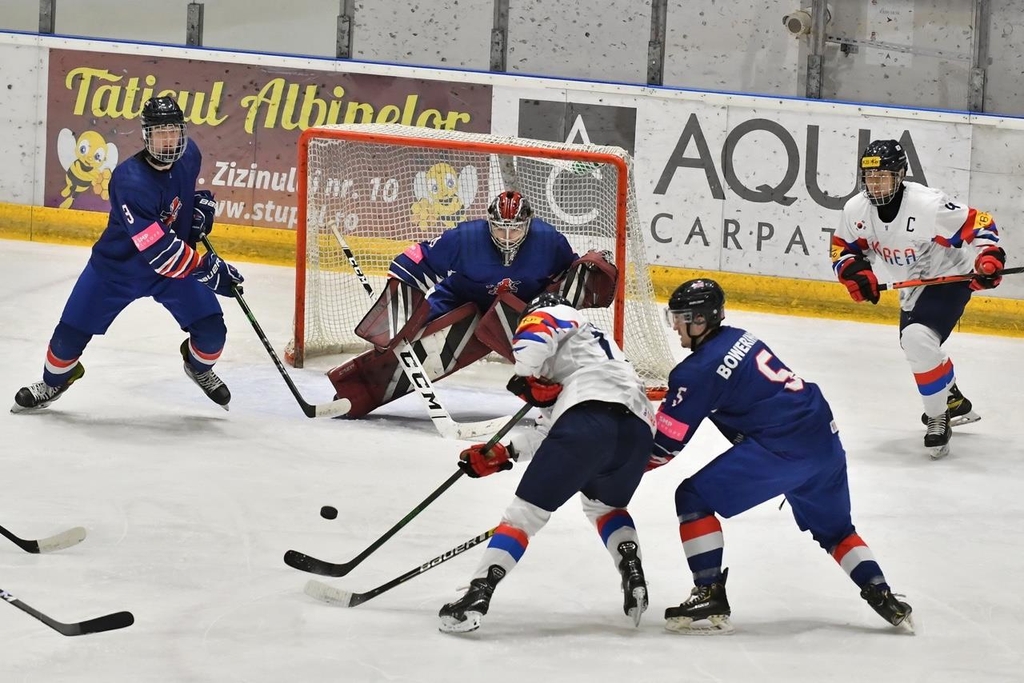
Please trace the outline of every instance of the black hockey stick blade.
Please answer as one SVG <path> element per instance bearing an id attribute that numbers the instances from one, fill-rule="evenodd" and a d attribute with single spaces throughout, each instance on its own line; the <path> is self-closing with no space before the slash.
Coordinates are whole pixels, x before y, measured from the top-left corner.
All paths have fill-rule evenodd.
<path id="1" fill-rule="evenodd" d="M 231 291 L 274 364 L 305 415 L 310 418 L 325 417 L 337 417 L 347 414 L 351 408 L 351 402 L 347 399 L 336 399 L 330 402 L 322 404 L 309 404 L 302 396 L 257 320 L 236 286 L 232 285 Z M 209 253 L 217 254 L 206 235 L 202 235 L 201 240 Z"/>
<path id="2" fill-rule="evenodd" d="M 66 623 L 55 620 L 23 602 L 5 590 L 0 589 L 0 598 L 40 621 L 49 627 L 65 636 L 77 636 L 126 628 L 134 623 L 134 616 L 129 611 L 122 611 L 79 622 Z"/>
<path id="3" fill-rule="evenodd" d="M 36 540 L 20 538 L 0 525 L 0 534 L 7 538 L 27 552 L 34 554 L 51 552 L 64 549 L 80 543 L 86 536 L 86 530 L 82 527 L 76 527 L 52 536 Z"/>
<path id="4" fill-rule="evenodd" d="M 326 603 L 343 607 L 355 607 L 399 585 L 404 583 L 479 544 L 489 539 L 496 530 L 492 528 L 405 573 L 367 592 L 355 593 L 335 588 L 315 579 L 309 579 L 304 588 L 304 592 L 311 597 Z"/>
<path id="5" fill-rule="evenodd" d="M 402 519 L 362 552 L 350 561 L 342 563 L 335 563 L 324 561 L 294 550 L 288 550 L 284 556 L 284 563 L 299 570 L 324 576 L 341 577 L 346 575 L 380 547 L 413 519 L 464 475 L 464 471 L 460 468 L 432 492 Z M 484 446 L 484 450 L 488 450 L 504 437 L 533 407 L 529 404 L 525 405 L 505 423 L 488 441 Z"/>

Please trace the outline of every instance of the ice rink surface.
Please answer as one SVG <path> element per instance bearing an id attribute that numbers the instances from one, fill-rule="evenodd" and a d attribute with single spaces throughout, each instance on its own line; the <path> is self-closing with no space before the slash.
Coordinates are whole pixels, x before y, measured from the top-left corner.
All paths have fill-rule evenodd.
<path id="1" fill-rule="evenodd" d="M 33 414 L 0 413 L 0 523 L 26 539 L 43 537 L 82 524 L 90 533 L 84 542 L 63 552 L 32 556 L 0 538 L 0 587 L 58 620 L 75 621 L 121 610 L 133 611 L 137 623 L 125 630 L 67 639 L 10 606 L 0 607 L 0 682 L 115 682 L 456 681 L 580 683 L 642 681 L 818 683 L 822 681 L 1024 682 L 1024 341 L 956 332 L 948 345 L 962 388 L 984 420 L 955 431 L 949 458 L 931 462 L 923 450 L 920 401 L 898 345 L 896 327 L 728 311 L 727 322 L 754 331 L 802 378 L 819 383 L 832 405 L 848 452 L 855 523 L 893 585 L 913 605 L 919 634 L 901 636 L 871 611 L 847 577 L 774 500 L 723 524 L 735 636 L 706 639 L 664 633 L 662 611 L 687 597 L 691 585 L 673 513 L 674 487 L 727 445 L 712 427 L 705 425 L 678 459 L 644 478 L 630 508 L 639 529 L 652 604 L 638 630 L 622 614 L 617 571 L 574 499 L 556 514 L 497 592 L 480 631 L 461 637 L 437 633 L 436 612 L 466 581 L 479 557 L 478 548 L 352 610 L 321 604 L 302 594 L 307 575 L 281 562 L 289 547 L 338 563 L 353 558 L 451 474 L 461 444 L 440 439 L 415 398 L 407 397 L 359 421 L 304 418 L 237 304 L 223 299 L 230 337 L 217 371 L 234 393 L 229 414 L 212 403 L 183 375 L 178 347 L 184 335 L 159 304 L 137 301 L 85 353 L 86 376 L 49 409 Z M 39 379 L 47 342 L 88 249 L 0 240 L 0 388 L 11 404 L 17 388 Z M 327 582 L 354 591 L 367 591 L 495 525 L 520 478 L 516 470 L 481 480 L 461 480 L 350 575 Z M 520 403 L 502 390 L 510 368 L 486 362 L 438 384 L 449 407 L 462 421 L 512 413 Z M 292 270 L 241 263 L 248 303 L 279 351 L 291 335 Z M 324 374 L 337 357 L 290 373 L 310 402 L 328 401 L 334 392 Z M 317 514 L 328 503 L 341 512 L 332 522 Z"/>

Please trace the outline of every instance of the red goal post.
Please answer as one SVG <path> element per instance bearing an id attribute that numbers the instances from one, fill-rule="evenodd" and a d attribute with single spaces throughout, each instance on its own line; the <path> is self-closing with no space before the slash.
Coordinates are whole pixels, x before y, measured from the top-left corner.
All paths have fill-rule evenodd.
<path id="1" fill-rule="evenodd" d="M 654 298 L 633 184 L 632 158 L 619 147 L 573 144 L 386 124 L 344 124 L 306 129 L 299 138 L 298 205 L 294 334 L 285 357 L 298 368 L 312 355 L 357 351 L 367 347 L 352 331 L 372 303 L 341 250 L 338 232 L 349 246 L 376 293 L 382 289 L 389 261 L 410 244 L 434 238 L 461 221 L 483 217 L 490 200 L 503 189 L 517 189 L 529 199 L 537 216 L 557 227 L 580 255 L 591 248 L 611 250 L 620 273 L 615 300 L 611 308 L 585 310 L 587 317 L 610 331 L 649 385 L 663 385 L 673 364 L 659 306 Z"/>

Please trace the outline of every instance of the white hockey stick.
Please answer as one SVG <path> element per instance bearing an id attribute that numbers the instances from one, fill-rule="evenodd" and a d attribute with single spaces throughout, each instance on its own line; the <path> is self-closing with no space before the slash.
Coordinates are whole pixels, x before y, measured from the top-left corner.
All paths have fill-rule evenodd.
<path id="1" fill-rule="evenodd" d="M 410 343 L 403 340 L 394 348 L 401 367 L 412 387 L 420 396 L 435 427 L 444 438 L 465 440 L 496 432 L 509 420 L 509 415 L 485 421 L 460 423 L 455 421 L 441 402 L 428 375 Z M 334 221 L 330 221 L 329 226 L 363 287 L 372 301 L 376 296 L 372 286 L 360 266 L 347 242 Z"/>

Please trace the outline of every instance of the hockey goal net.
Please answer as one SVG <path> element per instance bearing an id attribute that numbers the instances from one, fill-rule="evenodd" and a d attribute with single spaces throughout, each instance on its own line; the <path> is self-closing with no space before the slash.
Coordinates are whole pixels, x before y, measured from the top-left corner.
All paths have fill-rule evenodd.
<path id="1" fill-rule="evenodd" d="M 385 124 L 343 124 L 306 129 L 299 139 L 299 199 L 294 336 L 285 356 L 298 368 L 310 356 L 364 350 L 367 344 L 352 332 L 373 302 L 343 251 L 338 235 L 346 242 L 376 295 L 382 290 L 390 260 L 410 244 L 434 238 L 461 221 L 485 217 L 488 203 L 503 189 L 516 189 L 529 199 L 536 215 L 561 230 L 579 255 L 591 249 L 611 251 L 621 274 L 616 299 L 609 309 L 587 309 L 583 314 L 613 335 L 649 386 L 663 385 L 673 364 L 662 316 L 653 293 L 635 195 L 631 156 L 620 147 L 571 144 Z"/>

